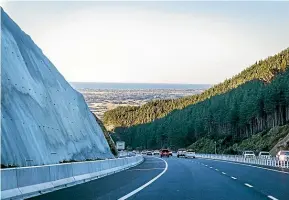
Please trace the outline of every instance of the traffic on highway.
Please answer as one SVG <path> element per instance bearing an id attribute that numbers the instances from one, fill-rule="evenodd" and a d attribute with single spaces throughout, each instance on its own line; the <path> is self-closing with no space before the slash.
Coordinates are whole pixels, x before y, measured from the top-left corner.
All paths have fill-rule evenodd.
<path id="1" fill-rule="evenodd" d="M 289 200 L 289 170 L 285 168 L 266 166 L 214 158 L 205 158 L 203 154 L 197 154 L 189 150 L 181 149 L 170 156 L 169 150 L 165 149 L 158 152 L 154 151 L 132 152 L 133 153 L 143 155 L 144 160 L 141 164 L 127 170 L 85 183 L 32 198 L 42 200 L 49 199 L 75 199 L 84 200 L 95 199 L 99 200 L 116 199 L 120 200 L 131 199 L 141 200 L 154 199 L 174 200 L 179 199 L 185 199 L 192 200 L 196 199 L 205 200 L 219 199 L 226 200 L 261 200 L 265 199 L 280 200 Z M 246 157 L 251 152 L 245 152 L 241 157 Z M 279 158 L 284 153 L 280 152 Z M 261 156 L 255 156 L 254 159 L 256 159 Z M 261 157 L 266 160 L 269 157 Z"/>

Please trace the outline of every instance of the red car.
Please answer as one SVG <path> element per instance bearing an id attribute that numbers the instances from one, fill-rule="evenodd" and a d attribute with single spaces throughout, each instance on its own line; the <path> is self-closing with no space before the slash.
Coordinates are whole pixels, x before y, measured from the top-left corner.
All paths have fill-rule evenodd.
<path id="1" fill-rule="evenodd" d="M 170 154 L 169 150 L 165 149 L 162 149 L 160 152 L 160 157 L 169 157 L 170 155 Z"/>

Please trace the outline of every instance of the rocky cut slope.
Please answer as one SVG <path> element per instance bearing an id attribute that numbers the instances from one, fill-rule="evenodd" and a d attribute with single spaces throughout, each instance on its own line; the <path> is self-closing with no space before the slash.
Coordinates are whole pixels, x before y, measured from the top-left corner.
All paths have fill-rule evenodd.
<path id="1" fill-rule="evenodd" d="M 74 90 L 46 57 L 29 36 L 25 34 L 1 8 L 1 54 L 2 58 L 1 65 L 2 70 L 1 87 L 1 112 L 2 146 L 1 161 L 3 165 L 14 165 L 19 166 L 48 164 L 53 163 L 57 163 L 64 160 L 80 160 L 102 158 L 109 158 L 113 157 L 103 133 L 87 106 L 82 95 Z"/>

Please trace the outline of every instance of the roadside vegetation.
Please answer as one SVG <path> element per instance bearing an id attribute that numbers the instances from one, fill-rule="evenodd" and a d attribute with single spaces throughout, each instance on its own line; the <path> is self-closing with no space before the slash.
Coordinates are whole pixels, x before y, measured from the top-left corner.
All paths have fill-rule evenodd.
<path id="1" fill-rule="evenodd" d="M 261 151 L 271 151 L 273 155 L 276 154 L 277 151 L 272 152 L 273 147 L 281 140 L 286 137 L 289 133 L 289 125 L 285 125 L 283 126 L 278 126 L 273 128 L 268 131 L 265 131 L 255 134 L 244 140 L 237 141 L 233 142 L 232 137 L 223 138 L 216 141 L 207 137 L 203 137 L 188 147 L 188 149 L 191 149 L 197 152 L 204 153 L 211 153 L 211 154 L 215 153 L 215 147 L 218 154 L 240 154 L 244 151 L 251 150 L 257 153 Z M 283 149 L 289 148 L 289 146 L 282 146 L 277 150 Z"/>
<path id="2" fill-rule="evenodd" d="M 92 113 L 94 116 L 97 122 L 100 126 L 108 143 L 108 144 L 113 155 L 117 156 L 118 155 L 118 151 L 117 150 L 114 142 L 109 133 L 103 124 L 104 123 L 100 120 L 98 118 L 94 113 Z"/>
<path id="3" fill-rule="evenodd" d="M 289 124 L 289 48 L 280 53 L 263 61 L 258 62 L 238 75 L 217 85 L 201 94 L 189 98 L 195 99 L 193 104 L 179 110 L 175 110 L 163 117 L 148 123 L 131 125 L 135 123 L 133 112 L 141 108 L 127 108 L 128 114 L 126 114 L 125 109 L 121 110 L 122 114 L 113 115 L 114 119 L 120 118 L 129 121 L 121 121 L 122 126 L 114 129 L 116 135 L 126 142 L 126 144 L 134 149 L 138 148 L 143 149 L 156 149 L 164 147 L 169 147 L 173 149 L 190 146 L 192 144 L 198 145 L 198 149 L 211 152 L 215 150 L 211 147 L 214 142 L 225 143 L 223 152 L 232 153 L 236 153 L 243 148 L 249 148 L 250 144 L 249 140 L 241 145 L 241 142 L 249 138 L 253 141 L 258 141 L 262 138 L 264 133 L 274 127 Z M 143 114 L 135 117 L 144 121 L 150 120 L 155 117 L 151 117 L 156 113 L 154 107 L 150 107 L 144 112 L 147 117 L 142 119 Z M 255 148 L 269 149 L 275 141 L 275 135 L 272 140 L 268 137 L 270 143 L 261 145 L 256 144 Z M 155 104 L 156 108 L 161 109 L 154 101 L 149 104 Z M 201 149 L 204 146 L 209 149 Z M 164 109 L 162 113 L 167 112 Z M 139 121 L 136 123 L 143 123 Z"/>
<path id="4" fill-rule="evenodd" d="M 104 113 L 103 121 L 105 126 L 114 128 L 119 127 L 129 127 L 135 125 L 147 123 L 163 117 L 167 115 L 171 112 L 176 109 L 182 109 L 190 105 L 198 103 L 217 95 L 225 93 L 247 82 L 254 80 L 259 80 L 264 83 L 269 83 L 273 79 L 276 74 L 284 72 L 286 68 L 289 63 L 289 47 L 287 49 L 273 56 L 268 57 L 267 59 L 258 61 L 253 65 L 236 75 L 230 79 L 228 79 L 221 83 L 216 85 L 200 94 L 195 95 L 188 97 L 170 100 L 160 100 L 152 101 L 148 103 L 141 106 L 134 106 L 118 107 L 112 110 L 108 111 Z"/>

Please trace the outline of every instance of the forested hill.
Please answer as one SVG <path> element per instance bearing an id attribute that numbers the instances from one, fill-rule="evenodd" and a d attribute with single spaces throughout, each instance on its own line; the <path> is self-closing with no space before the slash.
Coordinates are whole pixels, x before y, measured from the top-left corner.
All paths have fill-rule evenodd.
<path id="1" fill-rule="evenodd" d="M 127 128 L 117 128 L 116 132 L 127 145 L 133 148 L 148 149 L 156 149 L 164 147 L 169 147 L 173 149 L 189 146 L 197 141 L 196 145 L 191 146 L 198 152 L 200 146 L 208 146 L 203 141 L 220 141 L 221 146 L 233 146 L 244 139 L 249 138 L 256 133 L 265 131 L 264 133 L 271 128 L 280 125 L 289 124 L 289 66 L 282 68 L 285 72 L 281 72 L 273 78 L 270 82 L 262 80 L 253 80 L 246 83 L 221 95 L 216 95 L 201 102 L 189 106 L 181 110 L 176 110 L 164 117 L 149 123 L 137 125 Z M 267 150 L 273 144 L 266 144 L 268 145 L 260 150 Z M 272 135 L 272 141 L 276 141 L 275 135 Z M 273 76 L 271 71 L 267 72 Z M 280 69 L 277 65 L 275 69 Z"/>
<path id="2" fill-rule="evenodd" d="M 287 49 L 279 53 L 264 60 L 257 62 L 237 75 L 221 83 L 216 85 L 200 94 L 173 100 L 158 100 L 150 102 L 142 106 L 138 107 L 119 107 L 115 109 L 105 112 L 103 120 L 106 127 L 129 127 L 133 125 L 142 124 L 150 122 L 156 119 L 161 118 L 165 116 L 169 113 L 176 109 L 183 109 L 189 105 L 198 103 L 217 95 L 222 94 L 231 90 L 247 82 L 254 80 L 259 80 L 262 82 L 269 83 L 275 75 L 281 72 L 285 72 L 286 67 L 289 63 L 289 47 Z"/>

